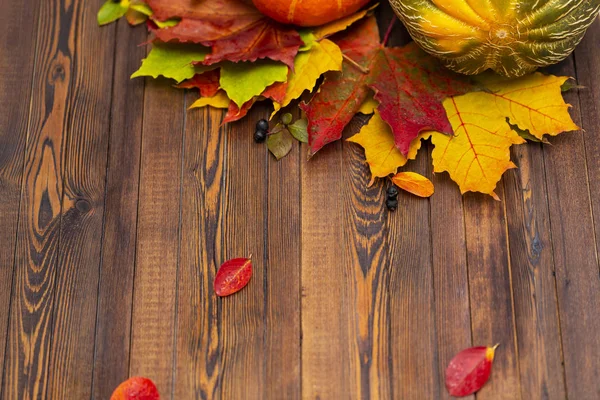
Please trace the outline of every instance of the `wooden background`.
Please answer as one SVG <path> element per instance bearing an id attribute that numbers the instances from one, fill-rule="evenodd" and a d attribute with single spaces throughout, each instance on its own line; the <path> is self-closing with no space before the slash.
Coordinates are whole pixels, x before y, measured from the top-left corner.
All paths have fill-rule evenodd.
<path id="1" fill-rule="evenodd" d="M 467 346 L 500 344 L 492 378 L 476 399 L 552 399 L 593 400 L 600 399 L 600 276 L 598 257 L 600 213 L 600 20 L 595 23 L 573 56 L 550 72 L 576 77 L 585 88 L 566 93 L 574 118 L 586 131 L 557 137 L 551 145 L 517 146 L 512 157 L 521 169 L 508 172 L 498 187 L 501 203 L 481 195 L 462 196 L 446 174 L 433 176 L 427 150 L 410 167 L 434 180 L 437 192 L 429 201 L 401 194 L 399 211 L 389 214 L 384 207 L 384 183 L 367 188 L 369 177 L 360 148 L 346 141 L 330 145 L 308 163 L 299 145 L 282 162 L 275 162 L 265 147 L 252 143 L 253 123 L 267 114 L 267 108 L 255 109 L 245 121 L 221 128 L 222 111 L 185 111 L 198 95 L 171 88 L 168 83 L 128 79 L 145 54 L 146 30 L 129 28 L 124 21 L 101 29 L 95 23 L 100 0 L 0 1 L 0 399 L 108 399 L 115 386 L 132 374 L 152 377 L 164 399 L 446 399 L 442 372 L 453 354 Z M 254 253 L 255 271 L 249 287 L 233 297 L 217 300 L 211 288 L 216 269 L 224 260 Z M 389 5 L 377 12 L 384 27 L 393 16 Z M 392 42 L 405 43 L 406 35 L 399 26 Z"/>

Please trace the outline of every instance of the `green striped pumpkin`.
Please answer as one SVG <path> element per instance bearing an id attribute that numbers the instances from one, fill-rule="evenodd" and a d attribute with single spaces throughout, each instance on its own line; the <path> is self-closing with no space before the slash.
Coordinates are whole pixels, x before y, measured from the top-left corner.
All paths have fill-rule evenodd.
<path id="1" fill-rule="evenodd" d="M 424 50 L 438 57 L 452 70 L 467 74 L 475 74 L 491 69 L 502 75 L 509 77 L 517 77 L 533 71 L 537 68 L 556 63 L 566 58 L 582 39 L 587 29 L 597 17 L 600 7 L 600 0 L 389 0 L 414 39 Z"/>

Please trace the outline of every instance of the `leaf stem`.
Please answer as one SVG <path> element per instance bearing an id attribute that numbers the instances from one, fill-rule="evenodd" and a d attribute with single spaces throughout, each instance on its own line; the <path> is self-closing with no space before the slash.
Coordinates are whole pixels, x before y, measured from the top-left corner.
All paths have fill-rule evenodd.
<path id="1" fill-rule="evenodd" d="M 370 72 L 371 71 L 367 68 L 365 68 L 349 57 L 347 55 L 343 54 L 343 56 L 344 60 L 345 60 L 351 64 L 356 68 L 360 70 L 363 74 L 369 74 Z"/>
<path id="2" fill-rule="evenodd" d="M 393 29 L 397 20 L 397 16 L 396 18 L 395 14 L 392 20 L 389 25 L 383 40 L 382 45 L 385 47 L 391 35 Z"/>

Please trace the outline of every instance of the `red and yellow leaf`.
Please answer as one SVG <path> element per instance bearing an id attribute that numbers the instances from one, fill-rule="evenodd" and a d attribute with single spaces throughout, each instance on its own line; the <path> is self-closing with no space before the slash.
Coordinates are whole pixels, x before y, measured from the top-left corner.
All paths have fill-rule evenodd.
<path id="1" fill-rule="evenodd" d="M 499 346 L 497 345 L 493 347 L 475 347 L 463 350 L 456 355 L 450 362 L 446 370 L 446 377 L 445 381 L 446 387 L 450 395 L 457 397 L 461 397 L 469 395 L 476 392 L 482 388 L 488 380 L 490 376 L 496 348 Z"/>
<path id="2" fill-rule="evenodd" d="M 434 193 L 434 186 L 432 182 L 427 178 L 419 174 L 412 172 L 401 172 L 392 177 L 392 181 L 395 185 L 404 190 L 410 193 L 420 197 L 431 197 Z"/>
<path id="3" fill-rule="evenodd" d="M 310 103 L 301 105 L 309 120 L 309 146 L 311 156 L 326 145 L 341 138 L 343 130 L 360 108 L 370 91 L 367 85 L 369 81 L 369 74 L 364 72 L 369 68 L 376 52 L 379 47 L 379 31 L 375 19 L 370 17 L 358 25 L 337 43 L 345 56 L 350 58 L 364 69 L 364 71 L 347 62 L 343 63 L 342 73 L 329 74 Z"/>
<path id="4" fill-rule="evenodd" d="M 423 131 L 434 129 L 449 134 L 453 132 L 441 102 L 447 97 L 465 93 L 475 88 L 466 77 L 458 75 L 445 69 L 438 61 L 421 50 L 414 43 L 402 48 L 387 48 L 379 42 L 379 32 L 374 17 L 369 17 L 337 41 L 339 46 L 347 60 L 343 66 L 342 74 L 329 75 L 310 103 L 302 106 L 307 114 L 309 122 L 309 143 L 311 153 L 315 153 L 325 145 L 341 138 L 342 132 L 356 112 L 360 110 L 371 89 L 375 91 L 374 99 L 379 103 L 378 109 L 382 119 L 390 125 L 394 134 L 396 145 L 403 154 L 407 155 L 412 141 Z"/>
<path id="5" fill-rule="evenodd" d="M 228 296 L 237 292 L 244 288 L 248 283 L 252 275 L 252 263 L 250 258 L 237 258 L 225 262 L 219 269 L 216 275 L 214 283 L 214 289 L 216 294 L 221 297 Z"/>
<path id="6" fill-rule="evenodd" d="M 154 383 L 150 379 L 142 377 L 132 377 L 119 385 L 112 394 L 110 400 L 161 400 L 157 389 Z"/>
<path id="7" fill-rule="evenodd" d="M 372 67 L 372 76 L 370 86 L 375 92 L 374 99 L 379 102 L 379 109 L 381 116 L 390 126 L 394 134 L 396 145 L 403 154 L 407 155 L 411 143 L 420 133 L 426 130 L 433 130 L 451 135 L 453 131 L 442 104 L 445 98 L 466 93 L 475 89 L 467 77 L 451 72 L 435 59 L 419 49 L 414 42 L 403 48 L 383 48 L 378 52 Z"/>

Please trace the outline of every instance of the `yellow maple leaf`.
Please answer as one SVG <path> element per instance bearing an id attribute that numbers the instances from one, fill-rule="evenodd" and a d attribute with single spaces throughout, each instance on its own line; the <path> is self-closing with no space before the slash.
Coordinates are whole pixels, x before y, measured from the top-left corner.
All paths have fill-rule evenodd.
<path id="1" fill-rule="evenodd" d="M 219 90 L 213 97 L 201 97 L 190 106 L 189 109 L 198 108 L 209 106 L 216 108 L 223 109 L 228 109 L 230 104 L 230 100 L 227 95 L 223 90 Z"/>
<path id="2" fill-rule="evenodd" d="M 507 170 L 516 167 L 510 160 L 510 147 L 514 144 L 525 143 L 525 140 L 512 130 L 506 121 L 506 117 L 497 108 L 489 106 L 494 102 L 494 94 L 480 92 L 476 92 L 453 98 L 445 99 L 444 105 L 455 134 L 450 136 L 437 132 L 431 132 L 431 140 L 435 147 L 432 154 L 434 168 L 434 172 L 448 172 L 453 180 L 457 182 L 463 195 L 466 191 L 482 192 L 497 198 L 494 192 L 495 188 L 503 173 Z"/>
<path id="3" fill-rule="evenodd" d="M 273 115 L 280 109 L 288 105 L 292 101 L 300 97 L 305 90 L 312 90 L 320 76 L 326 72 L 331 71 L 341 71 L 343 58 L 342 53 L 338 45 L 327 39 L 325 39 L 319 42 L 315 42 L 309 50 L 298 54 L 295 59 L 294 64 L 294 71 L 289 77 L 286 95 L 281 104 L 274 102 L 274 110 Z"/>
<path id="4" fill-rule="evenodd" d="M 481 78 L 483 85 L 489 89 L 494 100 L 489 106 L 495 106 L 500 114 L 509 118 L 511 123 L 517 125 L 520 129 L 528 131 L 537 138 L 542 140 L 545 133 L 554 136 L 564 132 L 577 130 L 581 129 L 573 121 L 568 111 L 570 105 L 563 100 L 561 87 L 569 78 L 535 73 L 518 79 L 504 80 L 489 75 Z"/>
<path id="5" fill-rule="evenodd" d="M 347 140 L 360 145 L 365 149 L 366 160 L 370 168 L 372 176 L 371 184 L 377 178 L 386 177 L 397 172 L 398 168 L 403 166 L 410 160 L 415 159 L 418 151 L 421 147 L 421 140 L 422 136 L 417 137 L 411 144 L 409 151 L 408 158 L 403 155 L 395 146 L 394 137 L 390 127 L 381 117 L 379 113 L 375 110 L 374 114 L 367 125 L 363 126 L 360 132 Z"/>
<path id="6" fill-rule="evenodd" d="M 427 178 L 417 173 L 411 172 L 401 172 L 392 177 L 392 181 L 395 185 L 404 190 L 410 193 L 420 197 L 431 197 L 434 193 L 434 186 L 432 182 Z"/>
<path id="7" fill-rule="evenodd" d="M 317 41 L 327 37 L 344 30 L 356 22 L 362 19 L 366 16 L 370 14 L 378 5 L 378 3 L 370 8 L 358 12 L 349 16 L 334 21 L 324 25 L 317 28 L 312 32 L 315 37 Z"/>
<path id="8" fill-rule="evenodd" d="M 373 114 L 375 110 L 379 105 L 379 101 L 378 103 L 374 98 L 373 94 L 372 92 L 362 104 L 358 111 L 360 113 L 367 115 Z"/>

